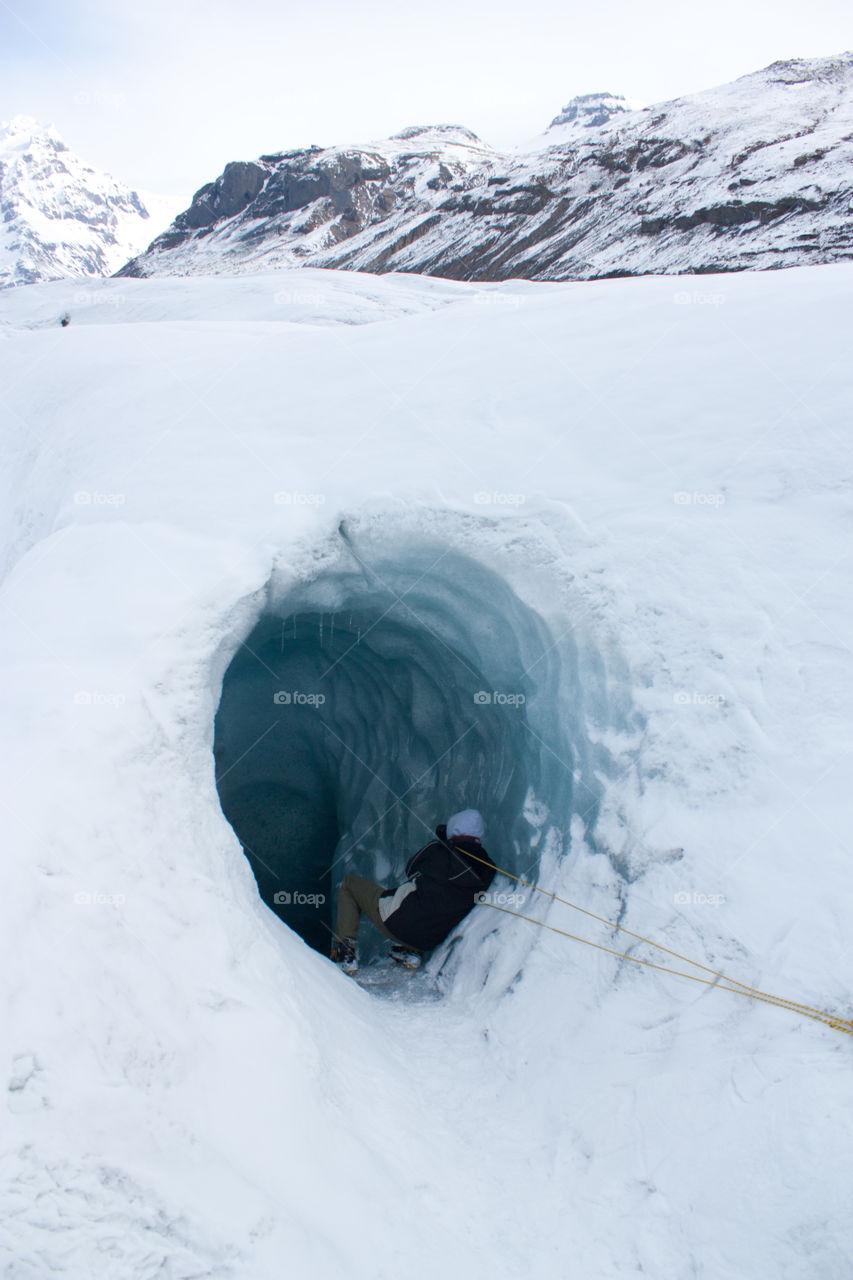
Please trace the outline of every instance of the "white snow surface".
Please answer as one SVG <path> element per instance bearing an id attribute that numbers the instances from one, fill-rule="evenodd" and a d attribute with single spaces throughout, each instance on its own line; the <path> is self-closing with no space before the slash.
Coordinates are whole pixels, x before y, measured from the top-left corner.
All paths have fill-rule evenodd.
<path id="1" fill-rule="evenodd" d="M 183 200 L 131 189 L 85 164 L 63 141 L 53 126 L 46 127 L 24 114 L 0 125 L 0 287 L 60 278 L 102 276 L 116 271 L 128 258 L 141 251 L 170 224 L 183 205 Z"/>
<path id="2" fill-rule="evenodd" d="M 647 969 L 482 907 L 410 983 L 347 979 L 268 912 L 217 798 L 212 725 L 225 668 L 263 610 L 299 591 L 336 602 L 335 571 L 348 560 L 339 525 L 367 564 L 422 546 L 463 554 L 500 579 L 546 628 L 561 665 L 552 705 L 578 754 L 575 811 L 529 802 L 530 848 L 509 850 L 499 830 L 486 833 L 492 856 L 532 872 L 547 889 L 751 984 L 851 1016 L 851 652 L 851 266 L 835 265 L 770 273 L 553 284 L 478 285 L 307 269 L 220 279 L 116 280 L 35 285 L 0 298 L 0 354 L 9 420 L 4 436 L 3 720 L 2 1061 L 7 1077 L 0 1191 L 0 1247 L 8 1280 L 316 1276 L 687 1280 L 835 1280 L 853 1274 L 851 1038 L 788 1012 Z M 528 896 L 520 910 L 621 951 L 633 940 L 547 899 Z"/>

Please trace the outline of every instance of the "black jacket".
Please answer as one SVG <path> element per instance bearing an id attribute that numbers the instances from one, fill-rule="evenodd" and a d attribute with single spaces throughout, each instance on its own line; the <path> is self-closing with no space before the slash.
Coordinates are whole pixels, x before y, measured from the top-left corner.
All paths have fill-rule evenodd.
<path id="1" fill-rule="evenodd" d="M 476 904 L 477 896 L 488 888 L 496 872 L 495 866 L 478 840 L 465 836 L 447 842 L 437 839 L 425 846 L 411 858 L 406 868 L 407 884 L 395 890 L 387 890 L 381 898 L 401 896 L 400 905 L 384 919 L 386 927 L 400 941 L 420 950 L 428 950 L 436 947 Z"/>

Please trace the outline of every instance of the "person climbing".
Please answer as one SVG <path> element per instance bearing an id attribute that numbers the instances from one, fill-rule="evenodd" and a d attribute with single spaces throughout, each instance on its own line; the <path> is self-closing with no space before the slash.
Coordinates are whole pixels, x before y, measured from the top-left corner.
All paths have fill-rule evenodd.
<path id="1" fill-rule="evenodd" d="M 390 941 L 390 957 L 410 970 L 419 968 L 424 952 L 437 946 L 472 908 L 489 886 L 497 870 L 483 846 L 484 822 L 479 810 L 467 809 L 451 816 L 446 824 L 436 827 L 435 838 L 412 856 L 406 867 L 406 880 L 395 888 L 387 889 L 362 876 L 347 874 L 340 888 L 331 957 L 345 973 L 354 974 L 358 969 L 357 941 L 360 913 L 364 913 Z"/>

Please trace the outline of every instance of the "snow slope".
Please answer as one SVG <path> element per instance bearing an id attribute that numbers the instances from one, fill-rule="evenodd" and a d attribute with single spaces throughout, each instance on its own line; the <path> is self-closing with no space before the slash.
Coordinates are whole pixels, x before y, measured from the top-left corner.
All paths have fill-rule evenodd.
<path id="1" fill-rule="evenodd" d="M 3 222 L 0 243 L 0 287 L 59 278 L 101 276 L 114 272 L 132 255 L 144 249 L 174 218 L 182 205 L 177 199 L 131 190 L 104 173 L 92 169 L 65 145 L 54 128 L 45 128 L 29 116 L 19 115 L 0 129 L 0 213 Z"/>
<path id="2" fill-rule="evenodd" d="M 353 984 L 268 912 L 216 794 L 212 728 L 226 668 L 261 618 L 385 610 L 401 627 L 397 690 L 413 652 L 473 654 L 496 692 L 515 671 L 530 693 L 523 723 L 532 790 L 512 832 L 491 825 L 487 845 L 498 860 L 591 910 L 754 984 L 850 1015 L 850 623 L 850 266 L 761 274 L 495 286 L 305 270 L 220 279 L 93 281 L 82 301 L 70 282 L 7 292 L 0 301 L 0 356 L 10 415 L 4 442 L 3 725 L 2 1043 L 7 1080 L 0 1192 L 0 1243 L 9 1280 L 228 1277 L 476 1277 L 833 1280 L 853 1274 L 850 1038 L 792 1014 L 629 963 L 481 906 L 408 988 Z M 438 762 L 382 753 L 386 724 L 353 689 L 328 724 L 386 782 L 392 764 L 417 781 Z M 556 903 L 525 898 L 522 911 L 621 951 L 629 940 Z M 449 677 L 444 710 L 476 720 L 495 709 L 461 701 L 462 676 Z M 408 851 L 385 843 L 381 825 L 371 854 L 395 875 Z"/>

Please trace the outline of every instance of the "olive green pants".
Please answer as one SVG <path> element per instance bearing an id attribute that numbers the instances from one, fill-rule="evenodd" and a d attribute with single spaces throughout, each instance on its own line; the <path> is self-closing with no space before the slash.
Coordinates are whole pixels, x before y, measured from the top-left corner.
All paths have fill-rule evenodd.
<path id="1" fill-rule="evenodd" d="M 375 924 L 386 937 L 395 942 L 399 941 L 387 928 L 380 915 L 378 905 L 380 896 L 385 891 L 384 887 L 375 883 L 364 877 L 351 874 L 345 877 L 339 890 L 337 908 L 337 916 L 334 935 L 337 940 L 357 937 L 360 916 L 362 912 Z"/>

